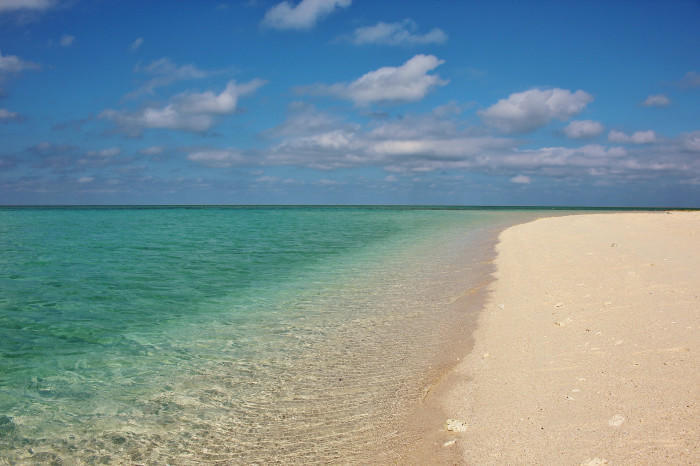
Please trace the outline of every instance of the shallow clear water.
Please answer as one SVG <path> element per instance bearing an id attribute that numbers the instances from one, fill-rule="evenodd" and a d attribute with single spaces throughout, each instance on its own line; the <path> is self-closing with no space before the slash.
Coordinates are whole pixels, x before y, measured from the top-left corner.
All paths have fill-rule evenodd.
<path id="1" fill-rule="evenodd" d="M 397 427 L 434 377 L 444 339 L 468 323 L 470 317 L 450 304 L 484 280 L 484 258 L 490 232 L 531 213 L 389 208 L 214 208 L 51 209 L 0 209 L 0 458 L 7 462 L 58 461 L 73 463 L 116 462 L 161 463 L 366 461 L 382 451 L 392 451 L 413 440 Z"/>

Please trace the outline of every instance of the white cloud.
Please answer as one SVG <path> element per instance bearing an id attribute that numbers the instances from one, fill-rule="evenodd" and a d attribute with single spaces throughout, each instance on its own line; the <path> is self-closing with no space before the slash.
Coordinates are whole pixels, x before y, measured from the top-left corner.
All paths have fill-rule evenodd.
<path id="1" fill-rule="evenodd" d="M 306 106 L 302 113 L 310 125 L 293 124 L 281 126 L 287 129 L 270 135 L 280 141 L 269 149 L 258 151 L 254 159 L 263 166 L 289 165 L 327 171 L 356 167 L 375 167 L 383 169 L 388 177 L 406 175 L 406 181 L 421 173 L 448 173 L 452 174 L 475 173 L 493 174 L 508 180 L 524 182 L 527 176 L 532 183 L 543 177 L 552 177 L 577 184 L 587 178 L 594 183 L 623 183 L 638 180 L 677 180 L 700 179 L 700 131 L 684 134 L 673 140 L 659 139 L 653 144 L 632 144 L 625 147 L 607 144 L 589 144 L 576 147 L 540 147 L 524 149 L 520 146 L 523 142 L 513 137 L 495 137 L 482 127 L 469 126 L 457 116 L 434 111 L 419 115 L 407 115 L 394 119 L 372 120 L 364 125 L 349 122 Z M 296 119 L 299 115 L 292 112 L 289 119 Z M 390 183 L 393 178 L 388 178 L 383 183 Z"/>
<path id="2" fill-rule="evenodd" d="M 38 64 L 27 61 L 25 61 L 14 55 L 5 55 L 3 56 L 0 50 L 0 75 L 7 73 L 18 73 L 27 70 L 36 70 L 41 68 Z"/>
<path id="3" fill-rule="evenodd" d="M 199 93 L 188 92 L 179 94 L 173 97 L 167 105 L 160 107 L 150 106 L 136 112 L 119 111 L 110 109 L 105 110 L 100 114 L 100 118 L 112 120 L 125 131 L 132 134 L 139 134 L 144 128 L 158 128 L 184 130 L 198 132 L 206 131 L 213 125 L 215 116 L 233 113 L 237 107 L 238 98 L 252 93 L 264 84 L 263 80 L 255 79 L 247 83 L 239 84 L 234 81 L 229 81 L 225 89 L 218 94 L 211 91 Z"/>
<path id="4" fill-rule="evenodd" d="M 86 176 L 78 178 L 78 183 L 84 184 L 93 182 L 94 181 L 94 177 L 89 176 Z"/>
<path id="5" fill-rule="evenodd" d="M 183 65 L 178 65 L 174 63 L 167 57 L 163 57 L 152 62 L 144 66 L 136 66 L 135 71 L 149 75 L 153 77 L 131 93 L 127 94 L 127 98 L 137 97 L 143 94 L 153 94 L 156 89 L 179 81 L 199 79 L 205 78 L 211 75 L 211 72 L 202 70 L 191 64 Z"/>
<path id="6" fill-rule="evenodd" d="M 602 133 L 604 129 L 603 125 L 598 122 L 590 120 L 576 120 L 570 122 L 564 129 L 565 135 L 570 138 L 575 139 L 592 138 Z"/>
<path id="7" fill-rule="evenodd" d="M 682 145 L 684 149 L 693 152 L 700 152 L 700 131 L 695 131 L 683 134 L 681 137 Z"/>
<path id="8" fill-rule="evenodd" d="M 18 114 L 16 112 L 12 112 L 6 109 L 2 108 L 0 108 L 0 122 L 4 122 L 16 120 L 20 118 Z"/>
<path id="9" fill-rule="evenodd" d="M 139 152 L 144 155 L 157 155 L 161 154 L 164 150 L 164 148 L 160 146 L 151 146 L 140 150 Z"/>
<path id="10" fill-rule="evenodd" d="M 469 134 L 473 131 L 459 129 L 454 122 L 430 114 L 424 117 L 407 117 L 398 121 L 383 122 L 364 131 L 359 127 L 338 122 L 335 129 L 325 126 L 316 132 L 299 135 L 284 134 L 285 138 L 265 155 L 265 160 L 271 164 L 300 165 L 323 170 L 364 165 L 376 165 L 395 168 L 395 171 L 434 169 L 441 163 L 446 163 L 478 156 L 479 154 L 512 147 L 515 143 L 509 139 L 493 137 L 481 134 Z"/>
<path id="11" fill-rule="evenodd" d="M 565 120 L 581 112 L 593 99 L 591 95 L 581 90 L 573 91 L 557 88 L 551 89 L 533 89 L 523 92 L 511 94 L 507 99 L 502 99 L 492 106 L 478 113 L 487 124 L 506 132 L 528 132 L 545 125 L 554 119 Z"/>
<path id="12" fill-rule="evenodd" d="M 325 85 L 318 85 L 301 88 L 302 92 L 325 95 L 332 95 L 353 101 L 356 105 L 363 106 L 375 102 L 381 102 L 416 101 L 421 99 L 430 91 L 437 86 L 447 85 L 448 81 L 443 80 L 437 75 L 427 74 L 432 70 L 445 62 L 432 55 L 426 55 L 418 54 L 398 67 L 383 67 L 367 73 L 351 83 L 337 83 L 329 86 Z"/>
<path id="13" fill-rule="evenodd" d="M 269 9 L 266 13 L 263 19 L 262 24 L 268 27 L 276 29 L 293 29 L 300 30 L 313 28 L 319 19 L 330 14 L 337 8 L 345 8 L 351 5 L 352 0 L 303 0 L 295 6 L 286 1 L 280 3 Z"/>
<path id="14" fill-rule="evenodd" d="M 276 183 L 280 181 L 279 177 L 263 175 L 255 179 L 256 182 L 261 183 Z"/>
<path id="15" fill-rule="evenodd" d="M 232 113 L 236 109 L 238 97 L 250 94 L 266 83 L 258 78 L 246 83 L 238 84 L 234 81 L 229 81 L 226 87 L 221 93 L 217 94 L 211 91 L 207 91 L 202 93 L 184 93 L 175 97 L 174 101 L 181 112 L 193 114 L 211 114 L 220 115 Z"/>
<path id="16" fill-rule="evenodd" d="M 302 102 L 293 102 L 288 107 L 290 113 L 286 120 L 281 124 L 265 132 L 267 136 L 283 136 L 290 135 L 297 136 L 313 134 L 317 134 L 326 130 L 336 129 L 343 125 L 337 116 L 324 112 L 319 111 L 312 105 Z"/>
<path id="17" fill-rule="evenodd" d="M 244 163 L 246 160 L 244 156 L 239 151 L 232 149 L 222 149 L 220 150 L 213 149 L 209 150 L 203 150 L 190 153 L 187 158 L 192 161 L 208 166 L 221 168 Z"/>
<path id="18" fill-rule="evenodd" d="M 691 88 L 700 87 L 700 73 L 695 71 L 687 72 L 681 80 L 680 83 L 682 87 Z"/>
<path id="19" fill-rule="evenodd" d="M 440 158 L 444 159 L 461 158 L 474 155 L 500 147 L 509 146 L 513 143 L 498 138 L 488 137 L 462 136 L 452 137 L 447 136 L 437 137 L 425 137 L 410 139 L 389 139 L 373 142 L 368 147 L 368 151 L 376 154 L 405 156 L 418 155 L 428 155 L 435 159 Z"/>
<path id="20" fill-rule="evenodd" d="M 529 184 L 531 183 L 531 179 L 529 176 L 521 175 L 516 175 L 509 180 L 510 182 L 518 184 Z"/>
<path id="21" fill-rule="evenodd" d="M 345 184 L 335 180 L 324 178 L 322 178 L 314 183 L 323 186 L 335 186 L 343 184 Z"/>
<path id="22" fill-rule="evenodd" d="M 9 11 L 22 10 L 44 10 L 49 8 L 53 6 L 55 2 L 51 0 L 0 0 L 0 13 Z"/>
<path id="23" fill-rule="evenodd" d="M 611 130 L 608 135 L 608 140 L 612 142 L 623 143 L 645 144 L 655 142 L 657 139 L 654 130 L 640 131 L 635 132 L 630 135 L 620 131 Z"/>
<path id="24" fill-rule="evenodd" d="M 59 44 L 64 47 L 66 47 L 70 46 L 74 43 L 75 39 L 75 36 L 67 34 L 63 34 L 65 35 L 62 35 L 59 41 Z"/>
<path id="25" fill-rule="evenodd" d="M 139 134 L 145 128 L 155 128 L 185 130 L 197 132 L 207 131 L 213 124 L 213 118 L 209 115 L 198 114 L 194 115 L 182 114 L 174 105 L 170 104 L 161 108 L 147 107 L 140 111 L 136 112 L 127 112 L 108 109 L 102 112 L 99 116 L 102 118 L 112 120 L 126 132 L 135 135 Z"/>
<path id="26" fill-rule="evenodd" d="M 351 42 L 357 45 L 373 44 L 392 45 L 440 44 L 447 41 L 447 35 L 440 28 L 434 28 L 428 32 L 423 34 L 416 33 L 417 25 L 412 19 L 406 19 L 399 22 L 389 23 L 379 22 L 375 25 L 371 26 L 360 27 L 354 30 L 350 39 Z"/>
<path id="27" fill-rule="evenodd" d="M 117 147 L 113 147 L 95 151 L 88 151 L 87 154 L 88 156 L 99 157 L 107 158 L 112 157 L 121 153 L 121 149 Z"/>
<path id="28" fill-rule="evenodd" d="M 398 181 L 398 178 L 394 175 L 387 175 L 384 179 L 384 181 L 392 183 Z"/>
<path id="29" fill-rule="evenodd" d="M 654 95 L 650 95 L 643 101 L 642 105 L 650 107 L 665 107 L 669 105 L 671 101 L 666 95 L 662 94 L 658 94 Z"/>
<path id="30" fill-rule="evenodd" d="M 140 37 L 136 39 L 131 43 L 130 48 L 133 52 L 134 51 L 140 48 L 142 45 L 144 41 L 144 39 Z"/>

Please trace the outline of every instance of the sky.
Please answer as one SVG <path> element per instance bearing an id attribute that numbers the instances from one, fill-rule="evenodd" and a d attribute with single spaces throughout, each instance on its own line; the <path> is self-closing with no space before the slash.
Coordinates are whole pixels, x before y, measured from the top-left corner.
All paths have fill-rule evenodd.
<path id="1" fill-rule="evenodd" d="M 246 1 L 0 0 L 0 204 L 400 204 L 639 206 L 700 207 L 700 1 L 488 1 L 250 0 Z"/>

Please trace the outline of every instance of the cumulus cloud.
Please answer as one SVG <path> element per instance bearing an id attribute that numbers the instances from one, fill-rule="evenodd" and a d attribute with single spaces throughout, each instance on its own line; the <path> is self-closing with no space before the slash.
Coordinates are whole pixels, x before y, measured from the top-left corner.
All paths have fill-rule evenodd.
<path id="1" fill-rule="evenodd" d="M 160 146 L 151 146 L 140 150 L 139 152 L 144 155 L 157 155 L 161 154 L 164 150 L 164 148 Z"/>
<path id="2" fill-rule="evenodd" d="M 615 130 L 611 130 L 608 135 L 608 140 L 612 142 L 621 143 L 648 144 L 656 141 L 657 140 L 655 132 L 653 130 L 639 131 L 629 134 Z"/>
<path id="3" fill-rule="evenodd" d="M 302 102 L 293 102 L 288 107 L 289 114 L 283 123 L 264 132 L 263 134 L 269 137 L 299 136 L 316 134 L 335 129 L 344 128 L 353 128 L 357 126 L 355 125 L 344 123 L 341 118 L 328 112 L 320 111 L 313 105 Z"/>
<path id="4" fill-rule="evenodd" d="M 597 136 L 603 132 L 604 128 L 602 124 L 598 122 L 590 120 L 576 120 L 571 122 L 563 129 L 566 136 L 572 139 L 580 139 L 591 138 Z"/>
<path id="5" fill-rule="evenodd" d="M 62 47 L 66 47 L 70 46 L 74 43 L 75 39 L 75 36 L 67 34 L 63 34 L 65 35 L 62 35 L 59 41 L 59 43 Z"/>
<path id="6" fill-rule="evenodd" d="M 529 184 L 531 183 L 531 179 L 529 176 L 521 175 L 516 175 L 509 180 L 510 182 L 518 184 Z"/>
<path id="7" fill-rule="evenodd" d="M 0 122 L 7 122 L 19 120 L 20 118 L 19 114 L 15 112 L 13 112 L 3 108 L 0 108 Z"/>
<path id="8" fill-rule="evenodd" d="M 671 101 L 666 95 L 662 94 L 658 94 L 654 95 L 650 95 L 643 101 L 642 105 L 649 107 L 665 107 L 669 105 Z"/>
<path id="9" fill-rule="evenodd" d="M 345 183 L 336 180 L 324 178 L 322 178 L 314 183 L 323 186 L 335 186 L 344 184 Z"/>
<path id="10" fill-rule="evenodd" d="M 137 89 L 126 96 L 128 98 L 137 97 L 144 94 L 153 94 L 156 89 L 180 81 L 200 79 L 210 76 L 211 72 L 202 70 L 191 64 L 181 65 L 174 64 L 168 57 L 163 57 L 152 62 L 144 66 L 136 66 L 135 71 L 151 76 L 151 78 Z"/>
<path id="11" fill-rule="evenodd" d="M 681 80 L 680 83 L 681 86 L 687 88 L 693 88 L 700 87 L 700 73 L 695 71 L 687 72 Z"/>
<path id="12" fill-rule="evenodd" d="M 2 55 L 2 51 L 0 51 L 0 78 L 3 74 L 18 73 L 27 70 L 36 70 L 40 69 L 40 65 L 29 61 L 25 61 L 14 55 Z"/>
<path id="13" fill-rule="evenodd" d="M 234 149 L 208 149 L 192 152 L 186 157 L 190 160 L 207 166 L 219 168 L 228 167 L 234 165 L 242 164 L 247 160 L 241 152 Z"/>
<path id="14" fill-rule="evenodd" d="M 140 48 L 142 45 L 144 41 L 144 39 L 140 37 L 136 39 L 131 43 L 130 48 L 133 52 L 134 51 Z"/>
<path id="15" fill-rule="evenodd" d="M 451 162 L 477 156 L 481 153 L 509 148 L 515 144 L 511 139 L 498 138 L 461 129 L 456 122 L 432 114 L 421 117 L 407 117 L 401 120 L 383 122 L 364 129 L 358 126 L 339 122 L 335 128 L 326 125 L 315 131 L 306 131 L 300 135 L 285 134 L 283 140 L 265 154 L 265 163 L 278 164 L 301 165 L 323 170 L 366 165 L 380 165 L 392 171 L 423 171 L 437 169 L 441 162 Z"/>
<path id="16" fill-rule="evenodd" d="M 681 140 L 682 146 L 685 150 L 693 152 L 700 152 L 700 131 L 695 131 L 681 135 Z"/>
<path id="17" fill-rule="evenodd" d="M 277 133 L 281 140 L 274 146 L 259 153 L 256 158 L 262 165 L 293 165 L 328 171 L 345 168 L 374 166 L 382 168 L 390 175 L 436 172 L 465 172 L 494 174 L 522 182 L 543 176 L 578 179 L 592 177 L 598 182 L 623 182 L 636 179 L 649 179 L 673 176 L 683 179 L 700 176 L 700 160 L 693 151 L 700 151 L 700 132 L 687 134 L 674 141 L 659 141 L 653 145 L 634 145 L 629 148 L 599 144 L 589 144 L 578 147 L 545 147 L 522 149 L 518 140 L 510 137 L 495 137 L 485 132 L 482 128 L 466 126 L 456 118 L 446 118 L 433 112 L 422 116 L 407 116 L 397 120 L 375 120 L 365 126 L 353 125 L 338 121 L 335 126 L 327 124 L 304 129 L 303 134 Z"/>
<path id="18" fill-rule="evenodd" d="M 258 177 L 254 180 L 259 183 L 278 183 L 280 180 L 280 178 L 274 176 L 265 175 Z"/>
<path id="19" fill-rule="evenodd" d="M 45 10 L 52 7 L 55 2 L 51 0 L 0 0 L 0 13 L 21 10 L 31 10 L 38 11 Z"/>
<path id="20" fill-rule="evenodd" d="M 345 8 L 351 5 L 352 0 L 303 0 L 295 6 L 286 1 L 280 3 L 274 6 L 267 11 L 262 21 L 263 25 L 271 28 L 287 30 L 292 29 L 300 30 L 311 29 L 322 18 L 328 15 L 338 8 Z"/>
<path id="21" fill-rule="evenodd" d="M 501 99 L 495 104 L 479 113 L 483 120 L 489 125 L 497 128 L 505 132 L 519 133 L 532 131 L 547 124 L 553 119 L 566 120 L 582 111 L 593 99 L 591 95 L 581 90 L 573 92 L 565 89 L 554 88 L 552 89 L 533 89 L 523 92 L 511 94 L 507 99 Z"/>
<path id="22" fill-rule="evenodd" d="M 87 154 L 88 156 L 97 157 L 101 157 L 105 158 L 112 157 L 121 153 L 121 149 L 117 147 L 113 147 L 95 151 L 88 151 Z"/>
<path id="23" fill-rule="evenodd" d="M 391 23 L 379 22 L 372 26 L 359 27 L 353 31 L 350 41 L 357 45 L 375 44 L 388 45 L 409 45 L 432 44 L 441 44 L 447 41 L 447 35 L 440 28 L 434 28 L 428 32 L 421 34 L 417 33 L 417 25 L 412 19 L 404 19 L 403 21 Z"/>
<path id="24" fill-rule="evenodd" d="M 438 75 L 428 73 L 445 62 L 432 55 L 425 55 L 419 54 L 397 67 L 383 67 L 367 73 L 351 83 L 338 83 L 331 85 L 317 85 L 300 88 L 299 91 L 319 95 L 330 95 L 353 101 L 357 106 L 364 106 L 374 102 L 387 102 L 416 101 L 421 99 L 435 87 L 445 85 L 449 82 L 441 79 Z"/>
<path id="25" fill-rule="evenodd" d="M 229 81 L 225 89 L 217 94 L 211 91 L 199 93 L 187 92 L 174 96 L 167 105 L 161 107 L 155 106 L 149 106 L 135 112 L 121 111 L 110 109 L 103 111 L 98 117 L 113 121 L 124 131 L 133 135 L 140 134 L 143 129 L 156 128 L 183 130 L 198 132 L 206 131 L 214 124 L 216 116 L 224 115 L 233 113 L 237 107 L 238 98 L 252 93 L 264 84 L 263 80 L 255 79 L 246 83 L 238 84 L 234 81 Z"/>

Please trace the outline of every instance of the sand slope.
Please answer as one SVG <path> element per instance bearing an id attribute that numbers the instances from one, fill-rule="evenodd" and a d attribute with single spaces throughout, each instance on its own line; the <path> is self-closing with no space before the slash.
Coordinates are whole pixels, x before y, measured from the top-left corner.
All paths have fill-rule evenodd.
<path id="1" fill-rule="evenodd" d="M 700 273 L 700 212 L 598 214 L 548 218 L 509 228 L 501 234 L 498 250 L 496 281 L 476 334 L 475 350 L 456 368 L 457 381 L 444 400 L 447 416 L 468 422 L 467 432 L 453 434 L 468 464 L 654 464 L 700 464 Z"/>

